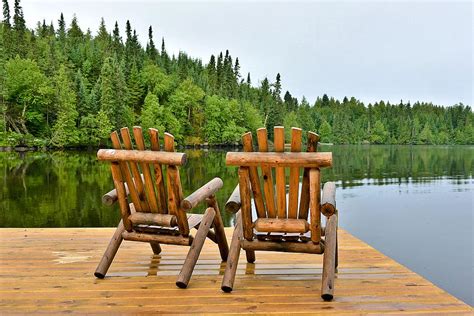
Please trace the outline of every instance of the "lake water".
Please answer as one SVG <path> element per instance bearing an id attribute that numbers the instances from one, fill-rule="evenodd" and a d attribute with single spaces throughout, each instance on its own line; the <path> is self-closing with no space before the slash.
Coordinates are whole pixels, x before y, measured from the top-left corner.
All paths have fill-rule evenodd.
<path id="1" fill-rule="evenodd" d="M 474 146 L 322 146 L 321 151 L 333 151 L 334 167 L 322 171 L 323 181 L 337 181 L 337 201 L 340 214 L 340 226 L 385 254 L 393 258 L 469 304 L 473 305 L 473 240 Z M 47 153 L 31 152 L 26 154 L 12 153 L 0 153 L 0 179 L 2 186 L 0 193 L 0 227 L 83 227 L 116 226 L 119 219 L 119 211 L 114 207 L 101 206 L 101 195 L 112 188 L 109 166 L 96 160 L 95 153 L 73 152 L 57 152 Z M 186 195 L 218 175 L 224 180 L 224 188 L 217 193 L 221 208 L 237 183 L 236 169 L 225 167 L 225 151 L 205 151 L 189 150 L 188 163 L 181 171 L 183 187 Z M 223 211 L 224 222 L 228 226 L 233 223 L 233 216 Z"/>

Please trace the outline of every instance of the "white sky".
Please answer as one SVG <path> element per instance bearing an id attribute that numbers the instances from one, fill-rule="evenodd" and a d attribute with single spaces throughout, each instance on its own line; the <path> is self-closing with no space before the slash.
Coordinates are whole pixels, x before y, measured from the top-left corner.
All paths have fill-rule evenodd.
<path id="1" fill-rule="evenodd" d="M 287 90 L 300 99 L 304 94 L 311 103 L 324 93 L 341 99 L 346 95 L 355 97 L 365 102 L 372 102 L 382 99 L 392 102 L 421 100 L 446 105 L 452 105 L 459 102 L 472 105 L 473 95 L 473 1 L 412 1 L 306 1 L 302 2 L 268 1 L 257 2 L 211 1 L 174 2 L 154 1 L 122 1 L 22 0 L 27 25 L 33 28 L 38 20 L 54 21 L 55 25 L 62 11 L 68 24 L 75 13 L 83 30 L 89 28 L 96 34 L 101 16 L 105 19 L 110 32 L 117 19 L 123 37 L 127 18 L 136 30 L 142 43 L 146 43 L 148 26 L 152 24 L 157 48 L 163 35 L 169 52 L 186 51 L 189 55 L 201 58 L 206 64 L 211 54 L 216 54 L 229 48 L 232 58 L 239 57 L 243 77 L 249 70 L 254 85 L 266 76 L 273 82 L 277 73 L 281 72 L 283 91 Z"/>

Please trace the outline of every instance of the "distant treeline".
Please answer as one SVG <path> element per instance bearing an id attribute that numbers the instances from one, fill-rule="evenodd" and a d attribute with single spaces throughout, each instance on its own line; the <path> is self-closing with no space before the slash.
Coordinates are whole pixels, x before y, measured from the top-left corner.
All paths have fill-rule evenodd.
<path id="1" fill-rule="evenodd" d="M 155 46 L 151 25 L 146 47 L 141 46 L 136 32 L 127 20 L 123 39 L 117 23 L 110 34 L 102 19 L 96 36 L 89 30 L 80 30 L 76 16 L 68 24 L 61 13 L 57 26 L 39 21 L 35 29 L 27 29 L 19 0 L 15 0 L 11 11 L 7 0 L 3 0 L 3 17 L 0 34 L 0 145 L 14 146 L 19 144 L 56 147 L 95 146 L 106 141 L 111 130 L 126 126 L 140 125 L 145 128 L 152 127 L 171 132 L 180 144 L 229 144 L 238 142 L 243 132 L 266 126 L 271 134 L 274 125 L 295 126 L 320 133 L 324 142 L 340 143 L 409 144 L 474 144 L 473 112 L 470 107 L 462 104 L 446 107 L 421 102 L 390 104 L 382 101 L 366 105 L 354 98 L 344 98 L 342 102 L 324 95 L 311 106 L 304 97 L 299 101 L 288 92 L 282 94 L 280 73 L 272 83 L 266 77 L 256 85 L 252 84 L 250 74 L 241 76 L 239 59 L 232 57 L 228 51 L 211 56 L 207 64 L 182 52 L 176 56 L 167 54 L 164 38 L 159 49 Z"/>

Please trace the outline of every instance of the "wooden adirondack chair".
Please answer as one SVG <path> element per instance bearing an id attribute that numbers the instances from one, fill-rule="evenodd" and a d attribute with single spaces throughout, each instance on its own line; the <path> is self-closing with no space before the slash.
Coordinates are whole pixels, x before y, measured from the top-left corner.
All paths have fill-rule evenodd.
<path id="1" fill-rule="evenodd" d="M 242 138 L 244 152 L 228 152 L 225 164 L 239 167 L 238 171 L 239 183 L 226 205 L 226 210 L 238 213 L 221 289 L 226 292 L 232 291 L 241 247 L 245 250 L 248 263 L 255 262 L 255 250 L 323 254 L 322 299 L 327 300 L 333 299 L 334 278 L 337 265 L 337 214 L 335 206 L 335 184 L 331 182 L 325 183 L 321 199 L 320 178 L 320 168 L 332 166 L 332 153 L 316 153 L 319 135 L 312 132 L 308 132 L 307 152 L 302 152 L 302 129 L 292 127 L 291 152 L 284 152 L 284 128 L 277 126 L 274 130 L 274 152 L 268 152 L 267 130 L 263 128 L 257 130 L 257 137 L 259 152 L 253 152 L 252 135 L 249 131 Z M 288 202 L 286 197 L 285 168 L 289 168 L 289 191 Z M 321 212 L 328 217 L 326 228 L 321 228 Z M 253 195 L 256 214 L 252 215 L 251 200 Z M 301 194 L 299 194 L 301 170 L 302 172 Z M 276 188 L 272 180 L 275 174 Z M 271 168 L 276 168 L 273 176 Z M 257 167 L 261 168 L 260 174 Z M 263 182 L 263 193 L 261 188 Z"/>
<path id="2" fill-rule="evenodd" d="M 174 152 L 174 137 L 169 133 L 164 133 L 164 151 L 160 151 L 159 135 L 156 129 L 149 128 L 151 150 L 146 150 L 141 127 L 134 127 L 133 131 L 136 147 L 134 151 L 128 127 L 120 130 L 123 143 L 123 148 L 117 132 L 110 133 L 114 149 L 102 149 L 97 152 L 98 160 L 111 161 L 111 168 L 115 189 L 102 196 L 104 203 L 110 205 L 118 200 L 122 218 L 95 272 L 95 277 L 104 278 L 123 239 L 150 243 L 152 249 L 155 254 L 159 254 L 161 250 L 160 244 L 191 246 L 176 283 L 179 288 L 186 288 L 205 240 L 207 236 L 218 244 L 219 249 L 222 260 L 226 261 L 228 253 L 228 247 L 223 224 L 215 194 L 223 186 L 222 179 L 215 178 L 187 197 L 183 197 L 178 167 L 186 163 L 186 154 Z M 208 207 L 204 214 L 186 214 L 202 201 L 207 202 Z M 191 228 L 196 228 L 197 232 L 194 238 L 190 233 Z M 166 181 L 162 167 L 166 166 Z"/>

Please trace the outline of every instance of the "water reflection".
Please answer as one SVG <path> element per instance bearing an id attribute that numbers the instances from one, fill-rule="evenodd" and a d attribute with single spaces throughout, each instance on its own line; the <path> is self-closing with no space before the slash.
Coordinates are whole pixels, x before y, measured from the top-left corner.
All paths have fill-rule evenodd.
<path id="1" fill-rule="evenodd" d="M 21 154 L 17 153 L 0 153 L 0 165 L 2 186 L 0 201 L 0 227 L 82 227 L 115 226 L 120 213 L 114 208 L 102 206 L 100 200 L 102 194 L 112 188 L 112 183 L 108 164 L 96 161 L 95 153 L 69 152 L 35 153 L 35 152 Z M 337 181 L 339 187 L 344 189 L 349 187 L 411 183 L 429 183 L 441 179 L 449 179 L 455 189 L 462 191 L 467 179 L 471 179 L 474 167 L 474 147 L 470 146 L 323 146 L 320 150 L 333 152 L 334 167 L 322 172 L 323 181 Z M 224 186 L 218 194 L 219 204 L 223 205 L 237 183 L 236 168 L 225 166 L 225 151 L 210 151 L 188 150 L 188 163 L 182 170 L 181 175 L 185 196 L 217 175 L 224 180 Z M 231 215 L 223 212 L 224 221 L 227 226 L 231 224 Z M 198 212 L 204 212 L 202 207 Z"/>
<path id="2" fill-rule="evenodd" d="M 338 207 L 341 211 L 340 223 L 343 228 L 472 305 L 472 221 L 474 182 L 472 177 L 474 168 L 474 146 L 347 146 L 324 146 L 320 151 L 333 151 L 334 167 L 322 171 L 323 182 L 336 181 L 338 188 L 337 195 Z M 0 192 L 0 227 L 82 227 L 115 226 L 119 219 L 118 207 L 106 207 L 101 205 L 101 195 L 112 188 L 109 164 L 96 161 L 95 153 L 73 152 L 54 152 L 50 153 L 0 153 L 0 180 L 3 185 Z M 181 171 L 184 193 L 188 194 L 216 176 L 223 178 L 224 186 L 217 195 L 221 207 L 224 222 L 228 227 L 232 222 L 232 216 L 223 210 L 223 205 L 237 183 L 237 169 L 225 167 L 225 151 L 204 151 L 188 150 L 188 163 Z M 246 273 L 253 273 L 253 266 L 247 266 Z M 155 274 L 160 272 L 151 268 L 150 273 Z M 205 211 L 202 206 L 197 212 Z"/>

